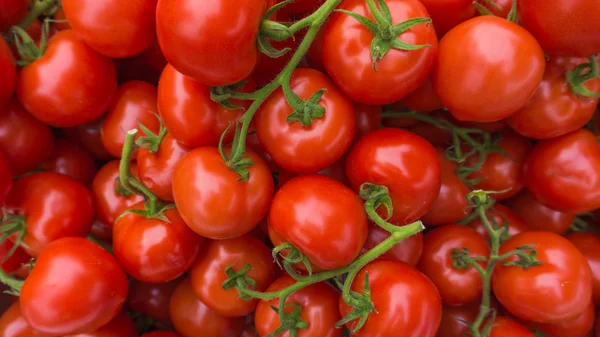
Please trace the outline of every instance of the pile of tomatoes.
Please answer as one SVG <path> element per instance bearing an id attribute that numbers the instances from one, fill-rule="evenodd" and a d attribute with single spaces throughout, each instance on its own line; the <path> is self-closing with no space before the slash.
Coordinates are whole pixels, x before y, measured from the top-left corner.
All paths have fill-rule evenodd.
<path id="1" fill-rule="evenodd" d="M 343 337 L 599 337 L 600 265 L 600 2 L 591 0 L 0 0 L 0 278 L 4 290 L 0 337 Z"/>

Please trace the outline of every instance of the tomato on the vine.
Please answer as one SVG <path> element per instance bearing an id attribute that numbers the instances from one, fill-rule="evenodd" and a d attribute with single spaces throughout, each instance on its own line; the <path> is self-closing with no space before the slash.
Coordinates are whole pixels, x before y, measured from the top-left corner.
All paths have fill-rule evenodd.
<path id="1" fill-rule="evenodd" d="M 13 56 L 8 44 L 4 38 L 0 38 L 0 73 L 2 73 L 3 78 L 0 82 L 0 107 L 1 107 L 8 103 L 12 97 L 15 91 L 17 74 L 17 70 Z"/>
<path id="2" fill-rule="evenodd" d="M 496 316 L 492 325 L 492 328 L 490 333 L 490 337 L 535 337 L 536 335 L 531 331 L 513 319 L 505 316 Z"/>
<path id="3" fill-rule="evenodd" d="M 180 336 L 173 332 L 167 331 L 156 331 L 148 333 L 147 333 L 141 336 L 144 337 L 180 337 Z"/>
<path id="4" fill-rule="evenodd" d="M 482 5 L 491 12 L 495 16 L 503 18 L 507 18 L 512 8 L 514 0 L 475 0 Z"/>
<path id="5" fill-rule="evenodd" d="M 416 266 L 422 254 L 423 246 L 423 237 L 422 233 L 418 233 L 407 238 L 398 243 L 381 256 L 384 257 L 405 262 L 412 266 Z M 370 223 L 368 236 L 361 252 L 363 254 L 372 249 L 390 237 L 390 233 L 378 225 Z"/>
<path id="6" fill-rule="evenodd" d="M 486 215 L 487 219 L 494 228 L 507 227 L 506 237 L 510 237 L 523 232 L 529 231 L 532 229 L 526 221 L 518 214 L 506 206 L 498 203 L 496 203 L 491 210 L 488 211 Z M 481 220 L 479 216 L 470 221 L 467 225 L 471 227 L 486 239 L 490 238 L 489 232 Z"/>
<path id="7" fill-rule="evenodd" d="M 379 106 L 367 105 L 365 104 L 355 103 L 354 106 L 356 125 L 356 129 L 354 137 L 354 142 L 371 132 L 381 128 L 382 120 L 382 108 Z"/>
<path id="8" fill-rule="evenodd" d="M 6 156 L 0 148 L 0 205 L 4 205 L 5 201 L 7 198 L 13 183 L 13 177 L 12 170 Z"/>
<path id="9" fill-rule="evenodd" d="M 466 333 L 470 330 L 468 324 L 474 322 L 479 312 L 480 307 L 479 303 L 475 302 L 461 306 L 444 306 L 442 310 L 442 316 L 440 326 L 436 335 L 436 337 L 465 337 Z"/>
<path id="10" fill-rule="evenodd" d="M 0 12 L 0 33 L 6 32 L 12 26 L 20 23 L 22 19 L 26 16 L 29 6 L 31 0 L 0 0 L 0 8 L 2 8 L 2 12 Z"/>
<path id="11" fill-rule="evenodd" d="M 0 318 L 0 336 L 9 337 L 49 337 L 54 335 L 42 333 L 35 330 L 31 327 L 23 315 L 19 301 L 14 301 L 2 315 Z"/>
<path id="12" fill-rule="evenodd" d="M 166 324 L 170 323 L 169 304 L 170 298 L 181 281 L 180 278 L 172 281 L 163 283 L 148 283 L 137 280 L 133 280 L 130 285 L 127 299 L 127 303 L 134 311 L 142 313 L 155 319 L 162 323 Z"/>
<path id="13" fill-rule="evenodd" d="M 586 259 L 590 267 L 593 285 L 593 298 L 596 303 L 600 302 L 600 250 L 598 249 L 600 242 L 600 236 L 593 233 L 586 233 L 582 232 L 580 233 L 572 233 L 566 236 L 568 240 L 576 246 Z"/>
<path id="14" fill-rule="evenodd" d="M 531 322 L 526 325 L 531 329 L 542 333 L 547 336 L 556 337 L 586 337 L 593 327 L 595 318 L 595 308 L 593 303 L 591 303 L 587 306 L 585 311 L 574 319 L 560 322 L 547 324 Z"/>
<path id="15" fill-rule="evenodd" d="M 105 325 L 96 330 L 92 332 L 84 333 L 73 335 L 66 335 L 63 337 L 138 337 L 135 324 L 133 320 L 125 313 L 121 312 L 111 321 Z"/>
<path id="16" fill-rule="evenodd" d="M 316 9 L 320 5 L 326 1 L 322 0 L 295 0 L 290 3 L 284 6 L 279 12 L 290 14 L 297 14 L 305 12 Z M 283 2 L 283 0 L 278 0 L 278 2 Z"/>
<path id="17" fill-rule="evenodd" d="M 106 161 L 114 158 L 106 149 L 103 144 L 101 138 L 101 127 L 103 122 L 102 118 L 98 120 L 85 124 L 74 127 L 61 129 L 65 138 L 81 146 L 91 154 L 98 160 Z"/>
<path id="18" fill-rule="evenodd" d="M 17 271 L 26 263 L 31 261 L 31 258 L 21 247 L 17 247 L 15 251 L 10 256 L 8 255 L 14 247 L 15 244 L 9 240 L 5 240 L 0 243 L 0 262 L 0 267 L 5 273 L 9 274 Z"/>
<path id="19" fill-rule="evenodd" d="M 54 147 L 49 157 L 41 163 L 40 167 L 44 170 L 64 174 L 76 180 L 88 188 L 91 185 L 97 170 L 96 164 L 91 154 L 84 150 L 77 144 L 58 137 L 54 143 Z"/>
<path id="20" fill-rule="evenodd" d="M 405 106 L 412 110 L 421 112 L 438 110 L 443 108 L 443 104 L 439 99 L 433 87 L 433 82 L 431 76 L 430 76 L 415 90 L 410 93 L 404 97 L 401 101 Z"/>
<path id="21" fill-rule="evenodd" d="M 430 14 L 438 36 L 440 39 L 449 31 L 454 27 L 463 22 L 474 17 L 478 13 L 476 8 L 471 0 L 454 0 L 448 1 L 426 0 L 421 0 Z"/>
<path id="22" fill-rule="evenodd" d="M 534 197 L 529 191 L 525 190 L 514 198 L 510 200 L 509 207 L 517 214 L 528 224 L 531 229 L 538 230 L 550 231 L 560 235 L 565 234 L 569 229 L 575 217 L 575 214 L 562 212 L 558 211 L 546 206 L 534 198 Z"/>

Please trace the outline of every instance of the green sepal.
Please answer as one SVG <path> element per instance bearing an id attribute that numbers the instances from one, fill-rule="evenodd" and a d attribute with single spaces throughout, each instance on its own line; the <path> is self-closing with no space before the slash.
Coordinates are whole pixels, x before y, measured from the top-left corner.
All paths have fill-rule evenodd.
<path id="1" fill-rule="evenodd" d="M 351 303 L 346 303 L 354 308 L 346 316 L 336 323 L 336 327 L 339 328 L 352 321 L 358 320 L 358 322 L 350 333 L 356 334 L 365 324 L 370 314 L 373 312 L 378 313 L 371 299 L 371 292 L 368 273 L 366 273 L 363 285 L 363 292 L 362 294 L 352 291 L 349 294 Z"/>
<path id="2" fill-rule="evenodd" d="M 244 107 L 232 104 L 230 100 L 233 94 L 242 87 L 248 81 L 243 80 L 239 82 L 231 85 L 225 86 L 216 86 L 210 87 L 210 96 L 211 100 L 222 105 L 224 107 L 229 110 L 239 110 L 237 109 L 245 110 Z"/>
<path id="3" fill-rule="evenodd" d="M 156 113 L 154 113 L 160 124 L 159 129 L 159 133 L 155 134 L 154 132 L 138 121 L 137 123 L 140 129 L 144 132 L 145 136 L 139 137 L 135 143 L 137 147 L 149 149 L 153 153 L 157 153 L 164 138 L 168 132 L 162 121 L 161 117 Z"/>

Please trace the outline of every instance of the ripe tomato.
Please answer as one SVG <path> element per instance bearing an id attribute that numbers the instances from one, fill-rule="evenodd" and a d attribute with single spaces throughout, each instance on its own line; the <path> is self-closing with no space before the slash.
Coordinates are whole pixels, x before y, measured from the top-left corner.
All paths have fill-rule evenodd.
<path id="1" fill-rule="evenodd" d="M 321 89 L 327 89 L 319 103 L 326 111 L 323 117 L 313 119 L 310 126 L 305 126 L 299 121 L 287 122 L 288 116 L 296 111 L 286 101 L 285 96 L 281 88 L 274 92 L 261 106 L 255 120 L 257 135 L 261 143 L 277 165 L 286 170 L 298 173 L 314 173 L 331 165 L 343 155 L 351 144 L 354 137 L 356 125 L 352 103 L 338 90 L 325 74 L 313 69 L 299 68 L 293 72 L 289 88 L 303 100 L 307 100 Z"/>
<path id="2" fill-rule="evenodd" d="M 257 86 L 261 87 L 265 86 L 275 79 L 278 74 L 285 68 L 297 50 L 304 37 L 304 30 L 297 33 L 294 39 L 290 38 L 282 41 L 276 41 L 269 39 L 269 41 L 274 48 L 278 50 L 282 50 L 286 48 L 291 48 L 288 52 L 282 56 L 277 58 L 272 58 L 265 54 L 261 53 L 259 56 L 258 61 L 251 75 L 251 76 L 255 81 Z M 293 18 L 285 17 L 279 10 L 275 15 L 278 21 L 293 21 Z"/>
<path id="3" fill-rule="evenodd" d="M 569 229 L 575 217 L 574 214 L 557 211 L 548 207 L 537 201 L 529 191 L 524 190 L 516 197 L 510 201 L 510 208 L 517 214 L 522 217 L 524 221 L 528 224 L 531 229 L 538 230 L 550 231 L 560 235 L 565 234 Z"/>
<path id="4" fill-rule="evenodd" d="M 155 115 L 158 111 L 157 102 L 157 88 L 149 83 L 138 81 L 132 81 L 121 84 L 104 120 L 101 129 L 101 137 L 103 145 L 113 157 L 120 158 L 121 156 L 126 132 L 135 128 L 140 129 L 139 124 L 143 125 L 156 134 L 158 133 L 160 125 L 159 121 Z M 137 138 L 146 136 L 142 129 L 138 134 Z"/>
<path id="5" fill-rule="evenodd" d="M 30 261 L 31 257 L 20 247 L 17 248 L 11 256 L 7 256 L 10 251 L 14 246 L 13 242 L 9 240 L 5 240 L 0 243 L 0 262 L 0 267 L 5 273 L 9 274 L 18 271 L 22 266 L 24 264 Z"/>
<path id="6" fill-rule="evenodd" d="M 424 275 L 414 268 L 400 261 L 386 260 L 376 260 L 365 267 L 358 273 L 352 284 L 351 291 L 362 293 L 365 278 L 368 273 L 372 303 L 377 311 L 370 314 L 364 326 L 352 336 L 359 337 L 369 337 L 373 336 L 388 337 L 396 337 L 400 331 L 407 336 L 434 337 L 440 324 L 442 307 L 439 293 L 434 284 Z M 340 313 L 345 317 L 351 309 L 340 296 Z M 345 324 L 347 328 L 351 331 L 356 327 L 357 320 Z"/>
<path id="7" fill-rule="evenodd" d="M 128 274 L 137 279 L 145 282 L 160 283 L 167 282 L 177 278 L 189 269 L 203 245 L 204 239 L 192 231 L 183 221 L 176 208 L 167 210 L 163 213 L 168 221 L 156 218 L 148 218 L 142 215 L 134 213 L 129 213 L 120 218 L 114 223 L 113 232 L 113 247 L 115 256 Z M 127 209 L 129 210 L 145 210 L 144 202 L 140 202 Z"/>
<path id="8" fill-rule="evenodd" d="M 242 237 L 226 240 L 211 241 L 192 266 L 190 273 L 190 281 L 197 296 L 204 304 L 222 316 L 231 317 L 238 317 L 245 316 L 253 312 L 258 304 L 258 300 L 245 300 L 241 298 L 235 287 L 226 290 L 221 287 L 228 278 L 225 272 L 226 268 L 231 267 L 233 271 L 239 271 L 247 265 L 252 267 L 246 275 L 257 283 L 251 289 L 258 291 L 263 291 L 275 280 L 275 265 L 269 248 L 257 239 L 247 235 Z"/>
<path id="9" fill-rule="evenodd" d="M 6 155 L 6 158 L 12 169 L 13 176 L 20 175 L 34 169 L 44 160 L 49 156 L 52 151 L 54 140 L 54 135 L 49 127 L 32 117 L 16 100 L 13 100 L 6 105 L 0 108 L 0 147 Z"/>
<path id="10" fill-rule="evenodd" d="M 32 328 L 22 314 L 19 301 L 15 301 L 10 306 L 2 315 L 0 318 L 0 336 L 9 337 L 48 337 L 53 336 L 36 331 Z"/>
<path id="11" fill-rule="evenodd" d="M 26 15 L 30 4 L 30 0 L 0 0 L 0 6 L 3 10 L 0 14 L 0 33 L 7 32 L 10 27 L 14 25 L 19 24 Z"/>
<path id="12" fill-rule="evenodd" d="M 238 237 L 251 231 L 264 217 L 268 212 L 274 189 L 274 182 L 270 171 L 266 163 L 254 153 L 247 151 L 243 157 L 252 159 L 253 163 L 249 170 L 249 180 L 241 182 L 237 180 L 241 177 L 226 165 L 217 148 L 207 147 L 201 147 L 192 151 L 177 163 L 173 172 L 173 195 L 179 211 L 186 224 L 195 232 L 205 237 L 213 239 L 224 239 Z"/>
<path id="13" fill-rule="evenodd" d="M 298 291 L 289 296 L 286 300 L 286 312 L 291 313 L 293 309 L 290 303 L 298 303 L 301 309 L 300 318 L 308 323 L 308 329 L 299 329 L 297 335 L 299 337 L 319 336 L 320 337 L 342 337 L 342 330 L 336 328 L 335 324 L 341 319 L 338 309 L 338 293 L 333 287 L 326 283 L 321 282 L 313 284 Z M 254 320 L 259 336 L 265 336 L 275 331 L 281 324 L 280 318 L 277 312 L 272 309 L 272 307 L 279 308 L 279 299 L 275 299 L 270 301 L 260 301 L 256 311 Z M 286 288 L 296 283 L 294 279 L 288 275 L 284 275 L 271 284 L 266 291 L 273 292 Z M 277 336 L 290 336 L 289 332 Z"/>
<path id="14" fill-rule="evenodd" d="M 388 104 L 396 102 L 420 86 L 430 73 L 434 63 L 438 48 L 437 39 L 433 25 L 422 23 L 411 28 L 406 32 L 399 35 L 400 41 L 415 45 L 431 45 L 427 47 L 411 51 L 392 49 L 381 59 L 377 61 L 375 71 L 371 54 L 371 46 L 374 36 L 369 30 L 355 19 L 344 13 L 337 12 L 332 15 L 326 28 L 323 39 L 323 54 L 324 64 L 328 74 L 338 86 L 348 97 L 357 102 L 369 104 Z M 386 0 L 395 25 L 410 19 L 429 17 L 427 10 L 419 0 Z M 364 0 L 344 0 L 339 8 L 347 10 L 374 20 L 371 11 Z"/>
<path id="15" fill-rule="evenodd" d="M 95 243 L 83 238 L 68 237 L 52 242 L 40 255 L 36 261 L 35 267 L 26 280 L 21 291 L 20 303 L 23 314 L 32 327 L 38 331 L 55 335 L 62 335 L 84 333 L 95 331 L 109 322 L 118 314 L 126 298 L 128 285 L 127 277 L 113 256 Z"/>
<path id="16" fill-rule="evenodd" d="M 525 245 L 533 245 L 537 253 L 537 257 L 543 264 L 525 269 L 519 266 L 506 266 L 499 262 L 492 276 L 492 285 L 494 293 L 501 304 L 514 315 L 522 319 L 543 323 L 550 323 L 573 319 L 582 313 L 592 299 L 592 278 L 589 266 L 584 256 L 578 251 L 576 247 L 565 238 L 551 232 L 537 231 L 520 233 L 507 241 L 500 247 L 500 254 L 507 253 Z M 508 261 L 515 261 L 517 257 L 510 257 Z M 539 283 L 535 280 L 545 280 Z"/>
<path id="17" fill-rule="evenodd" d="M 68 22 L 63 8 L 61 7 L 62 8 L 58 9 L 54 15 L 53 19 L 57 21 L 54 23 L 53 27 L 60 31 L 61 30 L 71 29 L 71 26 L 69 22 Z"/>
<path id="18" fill-rule="evenodd" d="M 2 150 L 0 150 L 0 205 L 4 205 L 5 201 L 7 198 L 13 183 L 13 178 L 12 170 L 8 161 L 6 155 L 4 155 Z"/>
<path id="19" fill-rule="evenodd" d="M 181 280 L 177 279 L 172 281 L 163 283 L 147 283 L 136 280 L 132 281 L 128 292 L 127 303 L 132 310 L 149 316 L 159 321 L 164 324 L 169 324 L 171 321 L 169 311 L 169 301 L 171 297 Z"/>
<path id="20" fill-rule="evenodd" d="M 525 180 L 526 186 L 532 193 L 535 198 L 545 205 L 557 210 L 570 213 L 581 213 L 600 208 L 600 148 L 593 133 L 582 129 L 553 139 L 538 142 L 529 155 L 525 167 Z"/>
<path id="21" fill-rule="evenodd" d="M 180 283 L 170 299 L 169 311 L 175 330 L 183 337 L 194 337 L 198 336 L 209 337 L 220 337 L 239 336 L 242 331 L 244 324 L 244 318 L 240 317 L 231 318 L 222 316 L 208 307 L 196 297 L 189 280 L 187 279 Z"/>
<path id="22" fill-rule="evenodd" d="M 109 106 L 117 88 L 116 71 L 111 60 L 97 53 L 71 30 L 66 30 L 58 33 L 49 40 L 48 47 L 43 56 L 21 70 L 17 83 L 17 95 L 19 100 L 27 110 L 38 119 L 49 125 L 59 127 L 71 127 L 91 122 L 100 117 Z"/>
<path id="23" fill-rule="evenodd" d="M 414 267 L 418 262 L 421 256 L 423 247 L 423 237 L 422 233 L 418 233 L 407 238 L 397 244 L 391 249 L 381 256 L 391 259 L 402 261 Z M 361 255 L 365 253 L 390 237 L 390 233 L 381 227 L 371 223 L 369 227 L 369 230 L 366 242 L 361 251 Z"/>
<path id="24" fill-rule="evenodd" d="M 73 30 L 92 48 L 103 55 L 113 58 L 120 58 L 132 56 L 141 52 L 150 46 L 155 37 L 155 17 L 157 0 L 150 0 L 130 1 L 125 4 L 118 0 L 114 0 L 99 2 L 91 0 L 63 0 L 62 5 L 65 16 Z"/>
<path id="25" fill-rule="evenodd" d="M 313 10 L 319 7 L 325 0 L 295 0 L 290 3 L 286 5 L 280 10 L 282 13 L 295 14 L 301 13 Z M 283 2 L 283 0 L 279 0 L 276 2 Z"/>
<path id="26" fill-rule="evenodd" d="M 156 331 L 148 333 L 147 333 L 141 336 L 144 337 L 179 337 L 179 335 L 169 331 Z"/>
<path id="27" fill-rule="evenodd" d="M 248 322 L 244 328 L 244 329 L 239 337 L 258 337 L 258 335 L 256 329 L 252 323 L 248 324 Z"/>
<path id="28" fill-rule="evenodd" d="M 474 322 L 479 312 L 480 307 L 478 303 L 472 303 L 461 306 L 444 306 L 442 310 L 442 316 L 440 325 L 436 337 L 465 337 L 470 328 L 467 324 Z"/>
<path id="29" fill-rule="evenodd" d="M 73 335 L 67 335 L 63 337 L 138 337 L 135 324 L 133 320 L 125 313 L 121 312 L 111 321 L 107 324 L 96 330 L 92 332 Z"/>
<path id="30" fill-rule="evenodd" d="M 48 171 L 64 174 L 76 180 L 85 186 L 91 186 L 93 180 L 97 170 L 96 164 L 93 157 L 86 151 L 79 147 L 79 145 L 58 137 L 54 143 L 54 147 L 49 157 L 40 164 L 41 168 Z"/>
<path id="31" fill-rule="evenodd" d="M 361 138 L 367 134 L 380 128 L 382 123 L 382 109 L 380 106 L 364 105 L 366 104 L 355 103 L 354 106 L 356 125 L 356 129 L 354 137 L 354 142 Z"/>
<path id="32" fill-rule="evenodd" d="M 510 116 L 522 108 L 533 94 L 542 80 L 545 61 L 543 51 L 535 39 L 525 29 L 504 19 L 491 16 L 481 16 L 469 20 L 455 27 L 440 41 L 439 58 L 433 73 L 434 88 L 442 102 L 456 119 L 463 121 L 494 122 Z M 457 68 L 467 70 L 457 72 Z"/>
<path id="33" fill-rule="evenodd" d="M 305 254 L 312 263 L 324 269 L 335 269 L 343 267 L 352 262 L 358 255 L 366 240 L 368 232 L 367 216 L 360 198 L 351 190 L 333 179 L 320 175 L 304 175 L 293 179 L 280 188 L 273 200 L 269 214 L 269 226 L 285 242 L 289 242 Z"/>
<path id="34" fill-rule="evenodd" d="M 521 216 L 502 204 L 497 203 L 493 206 L 492 210 L 487 212 L 487 219 L 494 228 L 498 228 L 506 224 L 508 228 L 508 236 L 513 236 L 523 232 L 529 231 L 532 229 L 526 221 Z M 489 233 L 479 217 L 477 217 L 469 223 L 467 224 L 487 240 L 490 238 Z"/>
<path id="35" fill-rule="evenodd" d="M 511 318 L 504 316 L 497 316 L 493 322 L 493 326 L 491 330 L 490 337 L 508 337 L 506 336 L 515 337 L 535 337 L 536 335 L 524 326 L 520 324 L 516 321 Z"/>
<path id="36" fill-rule="evenodd" d="M 536 323 L 531 323 L 527 324 L 530 329 L 541 332 L 546 336 L 555 337 L 583 337 L 587 336 L 587 333 L 591 331 L 593 327 L 595 318 L 595 311 L 594 304 L 590 303 L 584 312 L 572 320 L 552 324 Z"/>
<path id="37" fill-rule="evenodd" d="M 491 11 L 493 15 L 503 18 L 507 18 L 509 13 L 510 12 L 512 8 L 513 0 L 492 0 L 493 3 L 499 7 L 497 7 L 489 4 L 484 0 L 476 0 L 486 8 Z"/>
<path id="38" fill-rule="evenodd" d="M 428 77 L 418 88 L 407 95 L 400 101 L 411 110 L 422 112 L 438 110 L 443 108 L 443 105 L 437 96 L 437 95 L 433 87 L 432 77 Z"/>
<path id="39" fill-rule="evenodd" d="M 425 139 L 433 145 L 439 147 L 447 148 L 451 144 L 452 140 L 452 134 L 446 130 L 437 127 L 429 123 L 424 122 L 420 122 L 411 127 L 407 128 L 407 130 Z"/>
<path id="40" fill-rule="evenodd" d="M 94 212 L 92 196 L 87 188 L 75 180 L 67 176 L 52 172 L 42 172 L 26 176 L 17 180 L 12 188 L 6 203 L 7 212 L 14 215 L 23 215 L 25 219 L 26 234 L 23 240 L 24 247 L 31 256 L 35 257 L 46 248 L 49 243 L 64 237 L 83 237 L 89 234 L 94 217 Z"/>
<path id="41" fill-rule="evenodd" d="M 154 38 L 153 43 L 141 53 L 129 58 L 116 60 L 116 65 L 119 78 L 121 82 L 137 80 L 144 81 L 156 85 L 158 84 L 160 76 L 167 63 L 156 38 Z"/>
<path id="42" fill-rule="evenodd" d="M 440 191 L 441 181 L 440 163 L 435 148 L 424 139 L 412 133 L 403 130 L 387 128 L 375 131 L 365 136 L 353 145 L 347 156 L 346 163 L 346 172 L 354 189 L 358 191 L 361 185 L 367 182 L 386 186 L 389 190 L 393 205 L 393 213 L 389 221 L 399 225 L 408 224 L 420 218 L 428 212 Z"/>
<path id="43" fill-rule="evenodd" d="M 587 260 L 590 267 L 593 285 L 593 298 L 595 302 L 600 302 L 600 251 L 598 251 L 598 245 L 600 242 L 600 236 L 593 233 L 585 233 L 572 233 L 567 236 L 567 239 L 573 243 Z"/>
<path id="44" fill-rule="evenodd" d="M 62 129 L 65 138 L 81 146 L 90 153 L 98 160 L 102 160 L 104 161 L 113 159 L 104 146 L 101 139 L 101 127 L 104 120 L 99 119 L 94 122 L 70 128 Z"/>
<path id="45" fill-rule="evenodd" d="M 433 21 L 437 34 L 440 39 L 449 31 L 454 27 L 463 22 L 474 17 L 477 13 L 477 10 L 472 1 L 468 0 L 454 0 L 448 1 L 426 0 L 422 0 Z"/>
<path id="46" fill-rule="evenodd" d="M 13 58 L 12 53 L 5 39 L 0 37 L 0 71 L 3 75 L 3 79 L 0 83 L 0 107 L 1 107 L 8 103 L 12 97 L 14 93 L 16 84 L 17 72 L 15 62 Z M 0 18 L 1 23 L 2 18 Z"/>
<path id="47" fill-rule="evenodd" d="M 191 0 L 159 0 L 156 13 L 157 30 L 159 43 L 168 62 L 181 73 L 205 85 L 216 86 L 230 85 L 239 82 L 248 76 L 256 65 L 259 53 L 256 44 L 258 32 L 262 18 L 267 8 L 266 0 L 250 0 L 242 2 L 235 0 L 221 0 L 208 3 Z M 232 21 L 237 24 L 231 26 Z"/>

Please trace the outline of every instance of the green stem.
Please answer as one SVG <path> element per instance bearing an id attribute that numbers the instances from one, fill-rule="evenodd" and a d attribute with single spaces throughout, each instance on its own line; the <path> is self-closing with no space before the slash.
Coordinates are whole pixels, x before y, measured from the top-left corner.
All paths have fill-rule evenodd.
<path id="1" fill-rule="evenodd" d="M 0 269 L 0 282 L 1 282 L 9 287 L 10 289 L 9 293 L 16 296 L 19 296 L 20 291 L 23 286 L 24 282 L 24 281 L 16 279 L 10 276 L 1 268 Z"/>
<path id="2" fill-rule="evenodd" d="M 146 204 L 149 215 L 155 215 L 158 210 L 158 197 L 153 193 L 137 179 L 132 174 L 130 169 L 131 159 L 134 148 L 136 136 L 139 130 L 133 129 L 126 133 L 126 137 L 124 143 L 119 167 L 120 181 L 122 185 L 127 191 L 144 196 L 148 202 Z"/>
<path id="3" fill-rule="evenodd" d="M 371 199 L 369 199 L 365 204 L 365 209 L 370 219 L 376 223 L 379 226 L 387 231 L 391 233 L 395 232 L 398 228 L 402 228 L 398 226 L 395 226 L 387 222 L 379 216 L 379 215 L 376 211 L 374 205 L 376 201 L 377 200 Z"/>
<path id="4" fill-rule="evenodd" d="M 52 7 L 56 5 L 56 0 L 35 0 L 31 10 L 25 18 L 25 19 L 18 25 L 24 29 L 27 29 L 31 23 Z"/>

